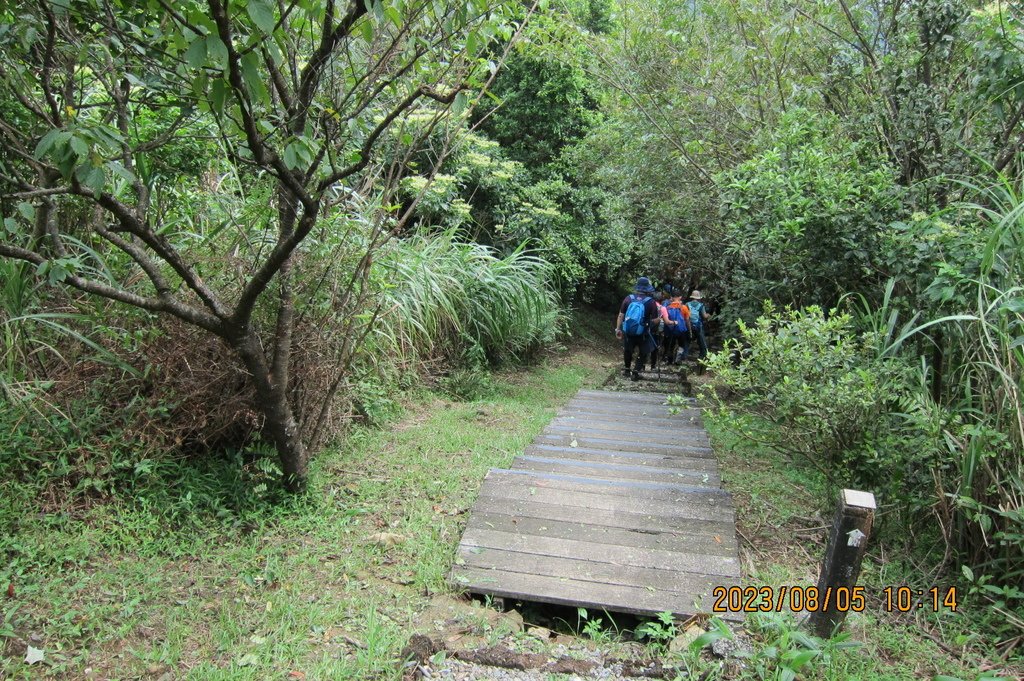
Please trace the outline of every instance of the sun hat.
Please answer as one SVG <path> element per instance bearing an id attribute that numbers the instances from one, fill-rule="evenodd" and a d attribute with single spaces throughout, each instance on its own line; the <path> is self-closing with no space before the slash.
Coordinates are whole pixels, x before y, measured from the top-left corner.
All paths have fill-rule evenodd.
<path id="1" fill-rule="evenodd" d="M 637 281 L 635 288 L 636 291 L 646 293 L 653 293 L 655 289 L 651 284 L 649 279 L 646 277 L 640 277 Z"/>
<path id="2" fill-rule="evenodd" d="M 700 300 L 702 299 L 702 295 L 700 291 L 698 290 L 694 290 L 691 294 L 690 298 L 694 300 Z"/>

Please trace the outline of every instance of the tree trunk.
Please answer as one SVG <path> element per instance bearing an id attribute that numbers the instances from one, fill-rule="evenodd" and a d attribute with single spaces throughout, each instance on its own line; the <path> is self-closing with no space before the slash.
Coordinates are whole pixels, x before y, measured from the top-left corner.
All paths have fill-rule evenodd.
<path id="1" fill-rule="evenodd" d="M 304 491 L 308 472 L 308 452 L 302 440 L 300 431 L 288 398 L 288 386 L 274 381 L 260 343 L 254 332 L 250 328 L 236 340 L 232 344 L 248 370 L 257 395 L 257 406 L 265 417 L 264 433 L 273 443 L 278 453 L 286 489 L 296 493 Z"/>

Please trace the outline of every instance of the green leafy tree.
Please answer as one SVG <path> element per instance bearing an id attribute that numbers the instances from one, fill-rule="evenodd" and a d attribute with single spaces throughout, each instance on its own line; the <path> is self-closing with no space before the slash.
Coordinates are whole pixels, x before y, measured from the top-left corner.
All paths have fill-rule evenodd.
<path id="1" fill-rule="evenodd" d="M 342 283 L 333 310 L 347 325 L 337 371 L 343 375 L 355 344 L 372 328 L 377 313 L 364 285 L 375 251 L 404 225 L 404 216 L 386 213 L 389 163 L 410 155 L 420 142 L 403 128 L 404 119 L 417 112 L 432 119 L 429 129 L 459 124 L 474 95 L 494 75 L 480 55 L 492 41 L 513 39 L 512 7 L 483 0 L 450 5 L 418 0 L 310 0 L 281 4 L 267 0 L 147 1 L 49 0 L 28 5 L 5 5 L 0 24 L 0 102 L 0 186 L 5 216 L 0 256 L 30 263 L 51 282 L 193 324 L 227 343 L 245 367 L 265 420 L 264 433 L 277 449 L 290 488 L 300 489 L 308 471 L 308 435 L 318 427 L 297 417 L 292 400 L 295 329 L 302 310 L 296 289 L 305 272 L 304 244 L 368 201 L 382 206 L 366 229 L 366 246 L 350 280 Z M 168 229 L 172 217 L 156 199 L 165 187 L 155 161 L 164 149 L 180 151 L 179 135 L 212 130 L 220 142 L 208 164 L 213 173 L 234 173 L 250 201 L 264 201 L 256 222 L 227 221 L 226 227 L 197 235 Z M 397 140 L 398 156 L 385 160 L 377 152 L 387 140 Z M 108 277 L 87 265 L 94 253 L 110 264 Z M 219 264 L 227 253 L 243 254 L 233 273 Z M 338 381 L 321 397 L 330 401 Z"/>
<path id="2" fill-rule="evenodd" d="M 539 16 L 530 26 L 526 38 L 510 56 L 505 67 L 499 74 L 492 88 L 498 103 L 484 103 L 477 111 L 478 125 L 489 137 L 499 142 L 510 158 L 520 162 L 537 177 L 551 172 L 563 149 L 580 140 L 596 120 L 597 103 L 591 91 L 593 84 L 582 66 L 588 59 L 582 44 L 572 33 L 572 26 L 547 16 Z M 551 54 L 555 44 L 564 50 L 568 48 L 573 53 Z"/>
<path id="3" fill-rule="evenodd" d="M 752 320 L 764 299 L 796 307 L 811 305 L 835 306 L 843 293 L 862 291 L 878 283 L 873 262 L 889 223 L 902 211 L 895 174 L 870 144 L 851 140 L 837 130 L 837 121 L 797 109 L 784 116 L 770 136 L 764 152 L 719 177 L 723 219 L 728 245 L 725 251 L 732 310 L 731 315 Z"/>

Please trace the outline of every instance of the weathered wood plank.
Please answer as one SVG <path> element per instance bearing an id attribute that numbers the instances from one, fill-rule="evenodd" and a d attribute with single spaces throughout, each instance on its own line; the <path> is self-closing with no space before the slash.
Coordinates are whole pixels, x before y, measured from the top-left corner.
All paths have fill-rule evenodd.
<path id="1" fill-rule="evenodd" d="M 561 577 L 531 575 L 496 569 L 483 569 L 466 566 L 458 566 L 453 570 L 456 581 L 475 592 L 520 600 L 534 601 L 651 616 L 667 611 L 680 617 L 701 613 L 710 613 L 713 602 L 710 589 L 706 594 L 680 594 L 673 592 L 651 591 L 645 588 L 620 586 L 581 580 L 571 580 Z M 742 616 L 725 613 L 725 619 L 741 622 Z M 731 586 L 736 582 L 722 581 L 723 586 Z"/>
<path id="2" fill-rule="evenodd" d="M 579 423 L 563 424 L 558 422 L 554 422 L 545 427 L 543 432 L 554 434 L 576 434 L 592 437 L 599 437 L 609 439 L 620 439 L 627 442 L 633 442 L 637 441 L 673 445 L 677 444 L 686 446 L 697 445 L 709 447 L 710 443 L 703 429 L 694 429 L 672 432 L 665 429 L 653 428 L 640 428 L 634 430 L 635 426 L 606 427 L 602 425 Z"/>
<path id="3" fill-rule="evenodd" d="M 732 508 L 722 503 L 699 503 L 695 500 L 682 503 L 599 493 L 574 492 L 540 487 L 525 488 L 506 484 L 487 482 L 482 487 L 479 497 L 506 500 L 512 508 L 533 504 L 546 504 L 575 509 L 582 515 L 597 510 L 604 510 L 618 512 L 632 512 L 657 519 L 661 523 L 671 518 L 694 518 L 706 520 L 733 520 Z"/>
<path id="4" fill-rule="evenodd" d="M 619 565 L 568 558 L 546 556 L 540 561 L 536 555 L 507 550 L 468 546 L 460 547 L 459 556 L 464 562 L 464 567 L 488 570 L 495 569 L 510 572 L 562 578 L 569 580 L 590 582 L 623 587 L 636 587 L 660 593 L 672 593 L 682 597 L 688 594 L 711 594 L 713 589 L 725 582 L 734 583 L 739 576 L 697 573 L 628 565 Z"/>
<path id="5" fill-rule="evenodd" d="M 510 551 L 533 556 L 533 561 L 539 566 L 548 562 L 546 558 L 571 559 L 580 563 L 586 563 L 707 575 L 714 577 L 739 577 L 739 558 L 735 555 L 711 555 L 688 552 L 678 552 L 636 547 L 624 547 L 612 555 L 606 545 L 571 539 L 555 539 L 543 536 L 518 534 L 485 529 L 467 529 L 462 545 L 483 549 Z M 615 581 L 614 583 L 644 585 L 649 583 Z M 468 564 L 480 565 L 477 561 L 466 558 Z M 481 555 L 480 551 L 471 554 Z"/>
<path id="6" fill-rule="evenodd" d="M 714 453 L 710 446 L 686 445 L 677 445 L 669 443 L 659 443 L 653 442 L 641 443 L 634 440 L 583 435 L 579 434 L 573 436 L 568 433 L 543 433 L 535 439 L 535 443 L 542 444 L 551 444 L 561 446 L 570 446 L 575 439 L 577 447 L 600 449 L 646 454 L 670 454 L 677 453 L 681 455 L 695 457 L 703 456 L 714 460 Z"/>
<path id="7" fill-rule="evenodd" d="M 676 424 L 668 423 L 658 426 L 647 423 L 638 423 L 607 421 L 588 421 L 584 419 L 565 419 L 560 418 L 551 420 L 547 428 L 563 428 L 567 430 L 578 432 L 609 433 L 626 433 L 630 435 L 646 435 L 679 441 L 686 442 L 691 438 L 697 439 L 703 446 L 707 446 L 708 438 L 707 432 L 703 427 L 685 423 Z"/>
<path id="8" fill-rule="evenodd" d="M 659 516 L 626 510 L 589 509 L 582 513 L 578 507 L 569 507 L 558 504 L 490 496 L 480 496 L 474 505 L 473 512 L 480 512 L 567 522 L 579 522 L 582 517 L 594 525 L 641 531 L 652 530 L 689 534 L 712 533 L 724 537 L 735 531 L 734 517 L 730 514 L 684 513 L 671 517 Z"/>
<path id="9" fill-rule="evenodd" d="M 549 473 L 543 473 L 513 469 L 492 469 L 485 475 L 485 483 L 519 488 L 532 494 L 534 489 L 541 488 L 574 492 L 613 495 L 678 503 L 731 504 L 731 495 L 720 488 L 687 484 L 671 481 L 628 481 Z"/>
<path id="10" fill-rule="evenodd" d="M 638 466 L 650 466 L 662 468 L 677 468 L 698 471 L 717 471 L 718 467 L 716 459 L 702 451 L 681 450 L 679 455 L 669 452 L 651 454 L 574 446 L 539 443 L 528 446 L 525 451 L 526 455 L 549 456 L 559 458 L 608 463 L 613 464 L 620 463 Z"/>
<path id="11" fill-rule="evenodd" d="M 611 406 L 596 406 L 584 404 L 567 403 L 557 411 L 557 416 L 587 416 L 615 420 L 630 418 L 638 420 L 653 420 L 662 421 L 666 420 L 687 421 L 702 418 L 702 412 L 695 410 L 686 410 L 676 411 L 677 408 L 655 406 L 640 408 L 624 409 Z"/>
<path id="12" fill-rule="evenodd" d="M 602 463 L 591 461 L 521 455 L 513 461 L 512 468 L 541 472 L 558 473 L 591 477 L 605 477 L 612 480 L 679 482 L 685 484 L 689 484 L 720 487 L 720 476 L 705 471 L 664 468 L 618 464 Z"/>
<path id="13" fill-rule="evenodd" d="M 678 407 L 674 407 L 655 405 L 621 405 L 607 404 L 595 405 L 570 401 L 561 408 L 567 411 L 576 411 L 615 417 L 622 417 L 630 415 L 635 417 L 660 418 L 676 418 L 684 415 L 688 417 L 693 415 L 690 410 L 680 411 Z"/>
<path id="14" fill-rule="evenodd" d="M 704 412 L 702 410 L 684 405 L 659 405 L 653 402 L 635 402 L 589 399 L 571 399 L 563 404 L 562 409 L 577 410 L 581 411 L 588 410 L 595 414 L 636 414 L 642 416 L 659 416 L 665 413 L 669 418 L 698 417 Z"/>
<path id="15" fill-rule="evenodd" d="M 648 415 L 625 413 L 599 412 L 586 407 L 576 408 L 566 406 L 556 413 L 555 418 L 562 420 L 585 420 L 593 422 L 620 423 L 632 423 L 644 425 L 658 425 L 670 427 L 693 428 L 703 428 L 702 414 L 694 410 L 690 410 L 676 414 L 656 415 Z"/>
<path id="16" fill-rule="evenodd" d="M 647 416 L 606 413 L 595 412 L 587 409 L 577 409 L 565 408 L 556 412 L 555 418 L 562 419 L 586 419 L 598 423 L 602 422 L 621 423 L 627 421 L 633 424 L 656 427 L 677 425 L 684 428 L 690 427 L 703 428 L 704 425 L 700 417 L 692 415 L 651 415 Z"/>
<path id="17" fill-rule="evenodd" d="M 667 400 L 667 395 L 660 393 L 593 390 L 580 390 L 572 399 L 585 399 L 623 402 L 648 403 L 665 404 Z M 682 399 L 691 404 L 696 404 L 695 398 L 682 397 Z"/>
<path id="18" fill-rule="evenodd" d="M 572 539 L 614 547 L 629 547 L 681 552 L 690 551 L 707 555 L 738 556 L 738 547 L 733 529 L 728 523 L 720 522 L 695 523 L 691 531 L 670 530 L 664 528 L 646 527 L 641 529 L 614 527 L 592 523 L 590 516 L 584 521 L 562 521 L 485 512 L 475 510 L 467 524 L 467 529 L 488 529 L 496 531 L 548 537 L 555 539 Z M 614 555 L 614 549 L 609 549 L 609 555 Z"/>

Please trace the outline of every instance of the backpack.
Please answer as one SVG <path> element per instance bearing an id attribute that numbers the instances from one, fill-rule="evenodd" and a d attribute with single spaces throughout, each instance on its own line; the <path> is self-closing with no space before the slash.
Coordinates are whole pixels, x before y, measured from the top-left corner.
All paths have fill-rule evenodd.
<path id="1" fill-rule="evenodd" d="M 668 306 L 668 314 L 669 320 L 675 322 L 675 325 L 669 327 L 671 335 L 678 336 L 685 335 L 688 331 L 687 318 L 682 311 L 682 304 L 677 304 L 673 303 Z"/>
<path id="2" fill-rule="evenodd" d="M 622 326 L 623 331 L 626 335 L 637 336 L 643 335 L 646 330 L 647 326 L 645 322 L 645 310 L 646 302 L 650 300 L 650 297 L 640 298 L 634 294 L 630 294 L 632 299 L 627 308 Z"/>
<path id="3" fill-rule="evenodd" d="M 702 321 L 701 316 L 704 306 L 702 302 L 693 300 L 686 303 L 690 311 L 690 315 L 691 327 L 695 330 L 702 327 Z"/>

